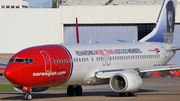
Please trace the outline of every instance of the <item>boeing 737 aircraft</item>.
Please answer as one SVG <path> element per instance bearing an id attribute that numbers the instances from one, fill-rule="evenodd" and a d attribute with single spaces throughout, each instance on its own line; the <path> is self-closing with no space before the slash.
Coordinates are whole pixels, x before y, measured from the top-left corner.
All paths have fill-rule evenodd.
<path id="1" fill-rule="evenodd" d="M 70 96 L 76 95 L 77 96 L 82 96 L 82 85 L 87 85 L 108 84 L 113 91 L 119 93 L 120 96 L 133 96 L 135 91 L 139 90 L 142 84 L 142 79 L 146 73 L 158 71 L 163 72 L 161 71 L 180 70 L 180 65 L 167 65 L 168 61 L 174 56 L 176 51 L 180 49 L 180 48 L 172 44 L 173 42 L 175 18 L 175 12 L 176 8 L 177 0 L 164 0 L 159 16 L 153 31 L 138 42 L 132 42 L 106 43 L 102 44 L 98 43 L 94 44 L 79 44 L 47 45 L 32 47 L 23 50 L 19 52 L 12 56 L 8 63 L 1 64 L 6 65 L 4 74 L 7 79 L 14 85 L 15 90 L 23 92 L 24 99 L 28 100 L 32 99 L 31 92 L 38 92 L 47 90 L 49 87 L 53 86 L 68 85 L 67 94 Z"/>

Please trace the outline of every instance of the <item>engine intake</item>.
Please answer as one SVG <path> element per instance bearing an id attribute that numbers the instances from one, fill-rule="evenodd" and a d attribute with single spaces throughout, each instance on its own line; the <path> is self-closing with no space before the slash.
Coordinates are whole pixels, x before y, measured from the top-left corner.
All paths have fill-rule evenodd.
<path id="1" fill-rule="evenodd" d="M 117 93 L 124 92 L 134 92 L 138 90 L 141 86 L 142 84 L 142 80 L 140 76 L 130 72 L 119 72 L 121 73 L 117 73 L 113 75 L 110 79 L 109 84 L 110 84 L 110 88 L 115 92 L 119 92 Z"/>

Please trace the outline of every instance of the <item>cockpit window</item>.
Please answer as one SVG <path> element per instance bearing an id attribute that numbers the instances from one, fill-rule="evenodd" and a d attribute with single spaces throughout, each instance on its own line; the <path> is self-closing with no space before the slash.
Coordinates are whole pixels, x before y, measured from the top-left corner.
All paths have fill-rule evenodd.
<path id="1" fill-rule="evenodd" d="M 10 59 L 9 62 L 14 62 L 15 59 Z"/>
<path id="2" fill-rule="evenodd" d="M 24 62 L 24 59 L 15 59 L 15 62 Z"/>
<path id="3" fill-rule="evenodd" d="M 20 59 L 15 59 L 17 58 L 13 59 L 11 59 L 10 58 L 9 63 L 15 62 L 16 63 L 25 63 L 30 64 L 34 62 L 33 58 Z"/>

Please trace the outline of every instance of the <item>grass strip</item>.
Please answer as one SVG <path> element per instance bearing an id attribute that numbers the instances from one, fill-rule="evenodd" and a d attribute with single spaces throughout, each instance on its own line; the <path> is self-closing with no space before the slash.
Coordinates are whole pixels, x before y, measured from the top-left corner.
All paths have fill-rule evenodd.
<path id="1" fill-rule="evenodd" d="M 48 90 L 66 90 L 67 88 L 67 86 L 58 86 L 54 87 L 50 87 Z"/>
<path id="2" fill-rule="evenodd" d="M 5 91 L 16 91 L 14 89 L 14 85 L 10 84 L 0 84 L 0 92 Z"/>
<path id="3" fill-rule="evenodd" d="M 10 84 L 0 84 L 0 92 L 5 91 L 16 91 L 14 89 L 14 85 Z M 48 90 L 66 90 L 67 88 L 67 86 L 58 86 L 54 87 L 50 87 Z"/>

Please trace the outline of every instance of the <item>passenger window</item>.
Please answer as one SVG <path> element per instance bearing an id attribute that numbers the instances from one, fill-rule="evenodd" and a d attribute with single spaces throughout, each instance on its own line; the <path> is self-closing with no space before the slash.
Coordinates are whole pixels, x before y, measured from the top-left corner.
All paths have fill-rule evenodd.
<path id="1" fill-rule="evenodd" d="M 63 59 L 61 59 L 61 60 L 63 64 Z"/>
<path id="2" fill-rule="evenodd" d="M 102 61 L 101 58 L 102 57 L 99 57 L 99 61 Z"/>
<path id="3" fill-rule="evenodd" d="M 61 60 L 59 58 L 59 63 L 61 63 Z"/>
<path id="4" fill-rule="evenodd" d="M 81 62 L 81 59 L 79 57 L 79 62 Z"/>
<path id="5" fill-rule="evenodd" d="M 66 59 L 67 64 L 68 63 L 68 59 Z"/>
<path id="6" fill-rule="evenodd" d="M 53 59 L 54 63 L 56 63 L 55 59 Z"/>
<path id="7" fill-rule="evenodd" d="M 93 57 L 91 58 L 92 60 L 93 62 Z"/>
<path id="8" fill-rule="evenodd" d="M 64 63 L 66 63 L 66 59 L 64 59 Z"/>
<path id="9" fill-rule="evenodd" d="M 58 59 L 56 59 L 57 64 L 58 63 Z"/>

